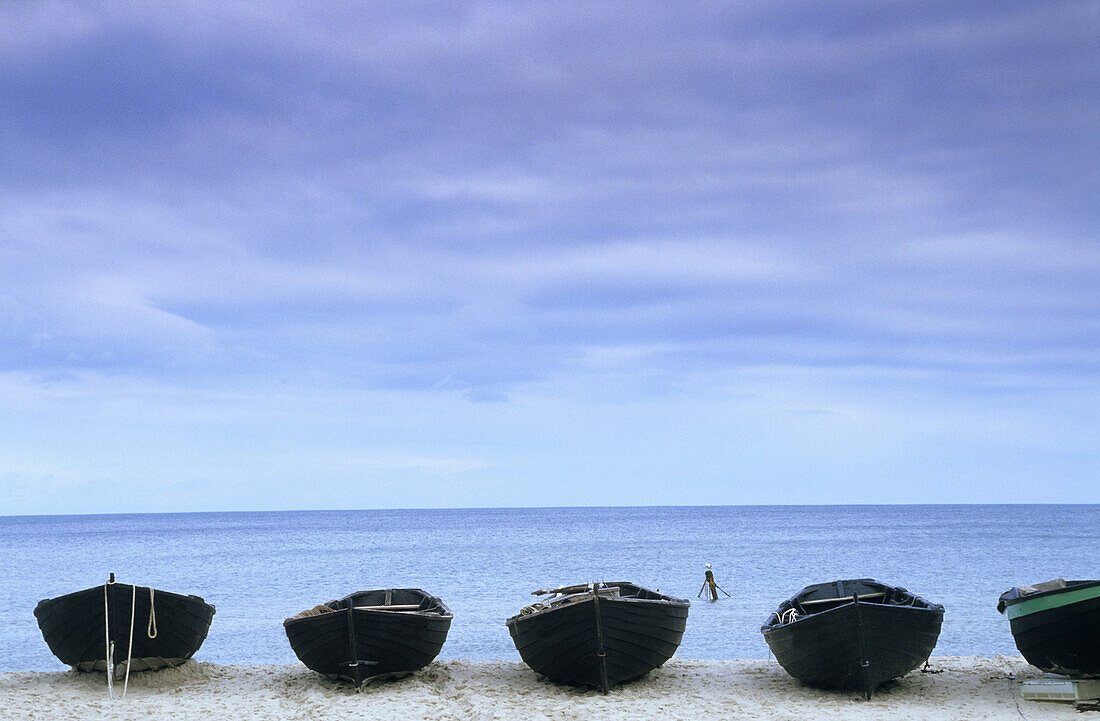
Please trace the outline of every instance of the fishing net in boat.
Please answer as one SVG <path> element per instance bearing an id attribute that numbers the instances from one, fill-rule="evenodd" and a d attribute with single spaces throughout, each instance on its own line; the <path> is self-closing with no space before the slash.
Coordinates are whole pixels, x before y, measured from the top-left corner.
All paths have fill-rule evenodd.
<path id="1" fill-rule="evenodd" d="M 302 618 L 320 615 L 327 613 L 331 613 L 337 610 L 323 604 L 319 604 L 311 609 L 304 610 L 291 618 Z"/>

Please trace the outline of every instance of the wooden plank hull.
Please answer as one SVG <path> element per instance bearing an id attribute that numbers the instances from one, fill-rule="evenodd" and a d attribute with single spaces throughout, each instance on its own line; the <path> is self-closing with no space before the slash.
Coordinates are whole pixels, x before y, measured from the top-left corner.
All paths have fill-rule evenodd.
<path id="1" fill-rule="evenodd" d="M 524 662 L 536 672 L 558 683 L 601 688 L 605 681 L 608 688 L 645 675 L 671 658 L 680 644 L 688 616 L 689 602 L 676 599 L 662 600 L 599 597 L 598 605 L 592 598 L 533 614 L 516 616 L 506 621 L 510 634 Z M 599 635 L 602 631 L 604 655 L 601 659 Z"/>
<path id="2" fill-rule="evenodd" d="M 1068 598 L 1075 588 L 1071 587 L 1062 592 L 1043 593 L 1041 598 L 1024 598 L 1020 606 L 1040 600 L 1046 601 L 1043 608 L 1012 617 L 1013 605 L 1008 606 L 1011 630 L 1017 647 L 1028 663 L 1046 672 L 1078 677 L 1100 677 L 1100 594 L 1059 603 L 1061 599 Z M 1100 581 L 1086 582 L 1100 588 Z"/>
<path id="3" fill-rule="evenodd" d="M 283 622 L 292 649 L 305 666 L 318 673 L 347 679 L 359 684 L 374 678 L 399 676 L 419 670 L 437 657 L 447 637 L 453 616 L 440 600 L 417 589 L 391 589 L 394 603 L 424 605 L 423 612 L 400 612 L 355 607 L 375 604 L 366 602 L 367 594 L 378 594 L 384 591 L 367 591 L 325 604 L 337 610 L 312 616 L 290 618 Z"/>
<path id="4" fill-rule="evenodd" d="M 114 660 L 116 673 L 124 672 L 128 656 L 131 670 L 148 670 L 181 664 L 197 651 L 207 635 L 216 608 L 197 596 L 154 590 L 151 605 L 149 587 L 126 584 L 106 583 L 106 605 L 108 612 L 105 619 L 104 585 L 39 602 L 34 612 L 46 643 L 61 661 L 82 671 L 107 670 L 105 620 L 109 623 L 110 639 L 114 644 Z M 133 609 L 133 649 L 130 649 L 131 613 Z M 150 633 L 150 615 L 155 623 L 155 633 Z"/>
<path id="5" fill-rule="evenodd" d="M 934 649 L 942 626 L 943 608 L 935 604 L 901 605 L 867 602 L 856 603 L 849 599 L 820 612 L 807 614 L 787 623 L 777 622 L 775 614 L 762 629 L 765 639 L 780 665 L 794 677 L 807 684 L 828 689 L 850 689 L 864 692 L 868 698 L 882 683 L 901 676 L 923 664 Z"/>

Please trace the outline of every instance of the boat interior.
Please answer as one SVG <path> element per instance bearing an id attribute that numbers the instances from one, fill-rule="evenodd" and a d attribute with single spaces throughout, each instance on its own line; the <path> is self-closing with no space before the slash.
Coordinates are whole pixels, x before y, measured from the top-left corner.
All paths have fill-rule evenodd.
<path id="1" fill-rule="evenodd" d="M 418 589 L 380 589 L 355 593 L 328 605 L 338 610 L 347 608 L 349 604 L 358 610 L 384 611 L 398 613 L 433 613 L 441 615 L 451 615 L 449 610 L 443 605 L 440 599 Z"/>
<path id="2" fill-rule="evenodd" d="M 532 595 L 545 596 L 543 600 L 525 607 L 519 612 L 521 616 L 569 604 L 582 602 L 592 599 L 597 593 L 600 598 L 628 599 L 662 601 L 678 601 L 655 591 L 647 589 L 625 581 L 601 582 L 603 581 L 534 591 Z"/>
<path id="3" fill-rule="evenodd" d="M 338 600 L 330 601 L 299 614 L 294 618 L 318 615 L 346 609 L 350 605 L 357 610 L 382 611 L 396 613 L 427 613 L 442 616 L 452 616 L 451 612 L 440 599 L 418 589 L 378 589 L 380 590 L 361 591 Z"/>
<path id="4" fill-rule="evenodd" d="M 904 588 L 891 586 L 869 579 L 850 579 L 807 586 L 794 597 L 784 602 L 769 618 L 768 625 L 778 625 L 792 622 L 801 618 L 831 610 L 852 603 L 857 596 L 860 603 L 930 608 L 934 605 L 920 597 L 910 593 Z"/>

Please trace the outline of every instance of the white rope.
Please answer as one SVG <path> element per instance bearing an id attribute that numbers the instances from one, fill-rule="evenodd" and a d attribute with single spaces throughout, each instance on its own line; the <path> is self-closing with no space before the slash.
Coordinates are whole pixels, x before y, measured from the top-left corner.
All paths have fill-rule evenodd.
<path id="1" fill-rule="evenodd" d="M 149 596 L 150 610 L 149 621 L 147 629 L 147 637 L 154 640 L 157 636 L 157 631 L 155 615 L 154 598 L 154 591 L 153 587 L 149 586 Z"/>
<path id="2" fill-rule="evenodd" d="M 109 698 L 113 700 L 113 682 L 112 653 L 109 629 L 108 585 L 108 583 L 104 583 L 104 607 L 105 629 L 105 661 L 109 694 Z"/>
<path id="3" fill-rule="evenodd" d="M 136 585 L 132 585 L 131 618 L 129 633 L 128 649 L 125 675 L 123 692 L 121 698 L 125 698 L 127 692 L 132 658 L 133 634 L 135 622 L 136 606 Z"/>
<path id="4" fill-rule="evenodd" d="M 792 607 L 781 614 L 778 614 L 779 623 L 784 624 L 790 623 L 798 619 L 798 611 Z"/>

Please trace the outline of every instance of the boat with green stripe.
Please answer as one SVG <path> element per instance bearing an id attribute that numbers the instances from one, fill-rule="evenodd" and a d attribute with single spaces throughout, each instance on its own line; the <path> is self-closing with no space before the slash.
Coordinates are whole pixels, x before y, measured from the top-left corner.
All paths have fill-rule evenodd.
<path id="1" fill-rule="evenodd" d="M 1000 596 L 997 609 L 1008 618 L 1017 648 L 1028 662 L 1044 671 L 1076 677 L 1100 677 L 1100 580 L 1055 580 L 1033 585 L 1014 587 Z"/>

